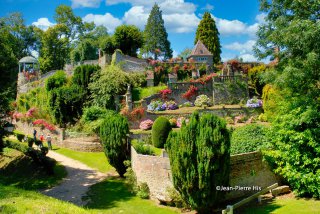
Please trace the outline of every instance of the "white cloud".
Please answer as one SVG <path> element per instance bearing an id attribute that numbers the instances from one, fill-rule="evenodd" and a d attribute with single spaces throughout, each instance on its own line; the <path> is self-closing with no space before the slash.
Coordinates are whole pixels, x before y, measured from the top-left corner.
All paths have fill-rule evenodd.
<path id="1" fill-rule="evenodd" d="M 50 27 L 56 24 L 50 22 L 48 19 L 49 18 L 39 18 L 37 21 L 32 23 L 32 25 L 33 25 L 43 30 L 47 30 Z"/>
<path id="2" fill-rule="evenodd" d="M 97 14 L 88 14 L 82 19 L 86 22 L 94 22 L 97 26 L 102 25 L 108 28 L 108 32 L 113 32 L 116 27 L 122 24 L 122 22 L 120 19 L 116 18 L 111 14 L 109 13 L 107 13 L 103 15 Z"/>
<path id="3" fill-rule="evenodd" d="M 244 62 L 254 62 L 258 61 L 256 57 L 254 55 L 250 54 L 243 54 L 238 57 L 241 58 L 242 58 Z"/>
<path id="4" fill-rule="evenodd" d="M 256 21 L 260 24 L 266 23 L 265 22 L 266 20 L 264 19 L 268 16 L 267 15 L 266 13 L 260 13 L 262 14 L 258 14 L 255 19 L 256 19 Z"/>
<path id="5" fill-rule="evenodd" d="M 241 53 L 245 53 L 252 52 L 252 49 L 256 42 L 255 40 L 248 40 L 247 42 L 243 43 L 236 42 L 226 45 L 222 46 L 225 48 L 231 50 L 241 51 Z"/>
<path id="6" fill-rule="evenodd" d="M 123 19 L 122 19 L 125 24 L 130 24 L 138 26 L 140 29 L 144 29 L 144 27 L 147 21 L 150 11 L 146 11 L 144 6 L 134 6 L 126 12 L 125 13 Z"/>
<path id="7" fill-rule="evenodd" d="M 200 20 L 194 13 L 175 13 L 171 14 L 164 14 L 163 17 L 165 25 L 166 28 L 168 32 L 172 32 L 181 33 L 191 32 L 195 30 Z M 124 14 L 123 21 L 126 24 L 132 24 L 137 26 L 141 29 L 143 29 L 146 24 L 148 17 L 149 17 L 150 9 L 147 8 L 143 6 L 134 6 Z"/>
<path id="8" fill-rule="evenodd" d="M 205 7 L 201 8 L 204 10 L 211 11 L 214 9 L 214 6 L 208 3 L 207 3 Z"/>
<path id="9" fill-rule="evenodd" d="M 248 35 L 253 36 L 255 35 L 259 25 L 260 24 L 256 23 L 252 25 L 248 25 L 238 20 L 230 20 L 214 17 L 216 24 L 220 34 L 223 35 L 239 35 L 239 34 L 243 35 L 247 34 Z"/>
<path id="10" fill-rule="evenodd" d="M 87 7 L 93 8 L 97 8 L 99 7 L 102 0 L 71 0 L 72 2 L 72 8 Z"/>
<path id="11" fill-rule="evenodd" d="M 173 54 L 172 52 L 173 58 L 175 58 L 180 54 L 175 50 L 173 50 Z"/>
<path id="12" fill-rule="evenodd" d="M 169 32 L 184 33 L 191 32 L 195 31 L 200 21 L 200 19 L 194 14 L 172 14 L 168 15 L 164 15 L 163 17 L 165 24 L 165 25 Z"/>

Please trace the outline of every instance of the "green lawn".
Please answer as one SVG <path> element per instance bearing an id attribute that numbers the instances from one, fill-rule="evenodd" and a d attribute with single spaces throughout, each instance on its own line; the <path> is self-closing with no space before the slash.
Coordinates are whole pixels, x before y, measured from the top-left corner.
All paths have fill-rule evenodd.
<path id="1" fill-rule="evenodd" d="M 92 209 L 98 211 L 104 210 L 108 213 L 117 213 L 140 214 L 150 214 L 148 213 L 157 214 L 164 214 L 177 213 L 177 209 L 166 207 L 161 207 L 156 205 L 154 201 L 142 199 L 136 196 L 129 192 L 123 179 L 117 178 L 110 178 L 91 187 L 89 193 L 88 191 L 88 196 L 91 202 L 86 207 L 91 210 Z"/>
<path id="2" fill-rule="evenodd" d="M 168 87 L 166 86 L 155 86 L 153 87 L 137 88 L 133 88 L 132 92 L 133 100 L 134 101 L 138 101 L 142 99 L 158 93 L 162 90 L 166 89 Z"/>
<path id="3" fill-rule="evenodd" d="M 297 214 L 295 213 L 304 214 L 320 214 L 320 200 L 307 199 L 287 198 L 275 198 L 277 199 L 271 201 L 266 204 L 259 205 L 257 204 L 242 208 L 239 211 L 235 210 L 234 214 L 235 213 L 254 214 L 270 214 L 268 213 L 277 214 Z"/>
<path id="4" fill-rule="evenodd" d="M 0 184 L 4 185 L 8 185 L 30 190 L 36 190 L 40 189 L 49 188 L 59 183 L 67 174 L 65 168 L 61 165 L 57 164 L 54 168 L 54 176 L 47 175 L 44 169 L 38 167 L 30 158 L 26 156 L 22 153 L 18 151 L 13 149 L 5 148 L 2 156 L 0 156 Z"/>
<path id="5" fill-rule="evenodd" d="M 99 171 L 104 173 L 110 171 L 114 171 L 114 168 L 109 164 L 105 155 L 104 152 L 85 152 L 75 151 L 65 148 L 55 148 L 54 146 L 54 151 L 58 153 L 79 161 L 83 163 L 92 168 L 99 170 Z"/>

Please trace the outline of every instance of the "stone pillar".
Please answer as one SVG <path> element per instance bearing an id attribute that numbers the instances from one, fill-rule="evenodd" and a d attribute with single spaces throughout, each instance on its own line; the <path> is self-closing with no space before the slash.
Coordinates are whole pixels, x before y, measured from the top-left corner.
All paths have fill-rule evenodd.
<path id="1" fill-rule="evenodd" d="M 146 77 L 147 81 L 147 87 L 153 87 L 154 85 L 154 75 L 153 71 L 147 71 L 147 79 Z"/>
<path id="2" fill-rule="evenodd" d="M 132 98 L 131 87 L 132 86 L 128 85 L 127 93 L 125 94 L 126 100 L 126 106 L 127 106 L 129 111 L 132 111 L 133 107 Z"/>
<path id="3" fill-rule="evenodd" d="M 119 111 L 120 101 L 119 100 L 119 96 L 117 95 L 116 94 L 114 98 L 115 100 L 115 105 L 116 111 Z"/>

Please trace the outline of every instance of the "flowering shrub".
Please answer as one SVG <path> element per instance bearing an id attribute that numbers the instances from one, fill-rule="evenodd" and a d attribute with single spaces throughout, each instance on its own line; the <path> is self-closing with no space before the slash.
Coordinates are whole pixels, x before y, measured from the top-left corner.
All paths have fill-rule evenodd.
<path id="1" fill-rule="evenodd" d="M 184 117 L 179 117 L 177 120 L 177 124 L 176 122 L 177 127 L 181 128 L 183 121 L 185 121 L 187 123 L 190 121 Z"/>
<path id="2" fill-rule="evenodd" d="M 152 120 L 148 119 L 143 121 L 142 121 L 139 126 L 140 129 L 144 130 L 148 130 L 152 128 L 153 122 Z"/>
<path id="3" fill-rule="evenodd" d="M 36 112 L 36 108 L 33 107 L 31 108 L 27 111 L 26 116 L 27 118 L 31 118 L 35 116 L 34 113 Z"/>
<path id="4" fill-rule="evenodd" d="M 167 88 L 167 89 L 162 90 L 159 92 L 161 95 L 162 99 L 165 99 L 163 100 L 167 99 L 167 96 L 172 93 L 171 89 Z"/>
<path id="5" fill-rule="evenodd" d="M 200 107 L 206 105 L 206 106 L 210 106 L 211 104 L 210 98 L 206 95 L 201 95 L 197 96 L 197 97 L 194 104 L 195 106 Z"/>
<path id="6" fill-rule="evenodd" d="M 139 107 L 135 108 L 130 112 L 129 113 L 128 107 L 125 107 L 121 109 L 120 114 L 128 118 L 128 120 L 132 121 L 136 121 L 141 119 L 144 115 L 145 111 L 143 107 Z"/>
<path id="7" fill-rule="evenodd" d="M 251 98 L 253 99 L 249 99 L 246 104 L 247 107 L 255 108 L 260 107 L 262 107 L 262 100 L 255 98 Z"/>
<path id="8" fill-rule="evenodd" d="M 24 118 L 25 116 L 23 113 L 19 112 L 15 112 L 12 114 L 12 118 L 16 120 L 19 120 Z"/>
<path id="9" fill-rule="evenodd" d="M 192 85 L 191 85 L 186 93 L 183 94 L 182 97 L 188 100 L 189 100 L 194 96 L 197 94 L 198 90 L 198 88 Z"/>
<path id="10" fill-rule="evenodd" d="M 168 111 L 169 110 L 175 110 L 179 108 L 177 104 L 173 101 L 170 101 L 166 103 Z"/>
<path id="11" fill-rule="evenodd" d="M 53 132 L 56 130 L 55 126 L 51 124 L 50 124 L 44 120 L 42 119 L 38 119 L 34 121 L 33 120 L 33 125 L 35 126 L 39 126 L 43 128 L 45 128 L 50 131 Z"/>
<path id="12" fill-rule="evenodd" d="M 163 104 L 161 101 L 153 101 L 147 106 L 147 110 L 152 111 L 162 111 L 166 110 L 166 106 L 164 109 Z"/>
<path id="13" fill-rule="evenodd" d="M 218 75 L 215 73 L 213 73 L 209 75 L 205 75 L 200 78 L 196 79 L 197 80 L 191 79 L 190 82 L 194 82 L 204 84 L 212 80 L 213 78 L 214 77 Z"/>

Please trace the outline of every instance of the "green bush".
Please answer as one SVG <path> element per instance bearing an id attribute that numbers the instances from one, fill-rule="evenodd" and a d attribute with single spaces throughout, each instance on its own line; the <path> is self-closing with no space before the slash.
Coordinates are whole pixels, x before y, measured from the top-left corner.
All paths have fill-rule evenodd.
<path id="1" fill-rule="evenodd" d="M 198 96 L 197 96 L 195 101 L 194 104 L 194 105 L 198 107 L 207 106 L 211 106 L 211 102 L 209 97 L 206 95 L 200 95 Z"/>
<path id="2" fill-rule="evenodd" d="M 158 117 L 155 121 L 152 127 L 152 141 L 153 145 L 157 148 L 164 148 L 164 144 L 165 144 L 169 134 L 172 129 L 171 125 L 168 119 L 164 117 Z"/>
<path id="3" fill-rule="evenodd" d="M 25 137 L 25 134 L 20 132 L 16 130 L 15 129 L 14 134 L 21 143 Z"/>
<path id="4" fill-rule="evenodd" d="M 148 199 L 150 194 L 150 191 L 148 186 L 146 182 L 142 182 L 144 183 L 139 184 L 137 188 L 138 189 L 137 194 L 137 196 L 143 199 Z"/>
<path id="5" fill-rule="evenodd" d="M 5 148 L 6 147 L 17 150 L 25 154 L 27 154 L 29 150 L 29 148 L 27 144 L 19 142 L 18 140 L 8 139 L 10 138 L 5 138 L 4 141 Z"/>
<path id="6" fill-rule="evenodd" d="M 64 71 L 60 70 L 54 74 L 48 78 L 47 78 L 45 83 L 45 87 L 47 91 L 50 91 L 56 88 L 58 88 L 62 86 L 67 82 L 66 73 Z"/>
<path id="7" fill-rule="evenodd" d="M 87 91 L 88 90 L 88 86 L 91 81 L 92 74 L 100 70 L 100 66 L 96 65 L 80 65 L 75 68 L 74 71 L 72 78 L 72 83 L 79 86 L 83 91 Z"/>
<path id="8" fill-rule="evenodd" d="M 267 131 L 267 127 L 259 124 L 250 124 L 248 125 L 236 128 L 232 134 L 231 141 L 231 154 L 235 154 L 251 152 L 259 150 L 261 147 L 265 146 L 268 142 Z"/>
<path id="9" fill-rule="evenodd" d="M 91 107 L 84 108 L 83 113 L 81 120 L 86 123 L 94 121 L 98 119 L 103 118 L 107 115 L 110 114 L 114 114 L 115 112 L 107 109 L 96 106 L 89 106 Z"/>
<path id="10" fill-rule="evenodd" d="M 146 80 L 146 76 L 145 74 L 137 73 L 130 73 L 129 76 L 130 83 L 134 88 L 139 87 L 145 87 L 147 82 Z"/>
<path id="11" fill-rule="evenodd" d="M 216 207 L 223 198 L 225 193 L 216 189 L 217 186 L 229 186 L 230 156 L 230 134 L 225 121 L 212 114 L 205 114 L 200 117 L 198 112 L 194 112 L 191 117 L 188 124 L 184 125 L 179 132 L 171 132 L 166 143 L 166 150 L 169 156 L 173 179 L 173 183 L 175 188 L 181 195 L 184 201 L 200 213 L 211 213 L 213 207 Z"/>
<path id="12" fill-rule="evenodd" d="M 127 136 L 129 133 L 129 127 L 128 122 L 126 118 L 120 115 L 115 115 L 105 118 L 100 128 L 100 138 L 102 142 L 106 156 L 110 164 L 114 167 L 122 178 L 126 170 L 126 166 L 124 165 L 124 161 L 130 159 L 130 149 L 127 142 Z"/>
<path id="13" fill-rule="evenodd" d="M 151 146 L 151 145 L 146 144 L 142 142 L 136 141 L 138 140 L 133 140 L 131 143 L 131 144 L 134 148 L 138 154 L 149 155 L 155 155 L 155 153 Z"/>
<path id="14" fill-rule="evenodd" d="M 58 88 L 55 89 L 50 92 L 49 101 L 49 106 L 55 123 L 60 124 L 58 125 L 63 126 L 67 123 L 73 123 L 82 115 L 83 97 L 83 91 L 78 86 L 74 85 L 70 86 L 65 86 Z"/>

